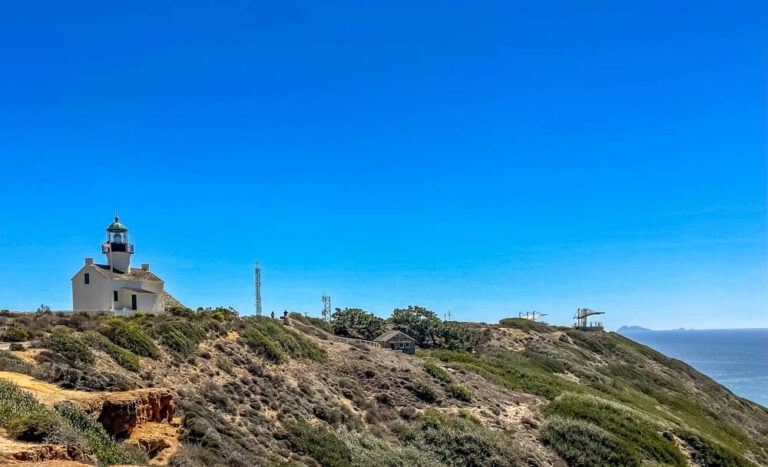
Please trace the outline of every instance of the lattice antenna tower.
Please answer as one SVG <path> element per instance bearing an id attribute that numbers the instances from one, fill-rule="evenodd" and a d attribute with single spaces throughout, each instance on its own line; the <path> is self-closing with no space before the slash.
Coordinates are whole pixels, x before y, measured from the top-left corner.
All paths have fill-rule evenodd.
<path id="1" fill-rule="evenodd" d="M 322 298 L 323 307 L 322 312 L 322 319 L 326 321 L 330 321 L 331 311 L 331 297 L 329 296 L 323 295 Z"/>
<path id="2" fill-rule="evenodd" d="M 255 308 L 256 316 L 262 316 L 261 289 L 261 270 L 257 261 L 255 264 L 254 276 L 255 274 Z"/>

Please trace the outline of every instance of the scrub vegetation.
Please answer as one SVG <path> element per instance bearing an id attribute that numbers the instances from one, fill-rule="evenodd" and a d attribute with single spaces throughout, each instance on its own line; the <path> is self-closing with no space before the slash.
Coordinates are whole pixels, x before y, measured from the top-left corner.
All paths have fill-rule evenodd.
<path id="1" fill-rule="evenodd" d="M 386 320 L 359 308 L 337 309 L 330 323 L 291 312 L 286 319 L 240 316 L 233 308 L 191 309 L 179 307 L 163 317 L 138 314 L 130 318 L 41 312 L 26 314 L 0 313 L 0 322 L 13 351 L 0 351 L 0 371 L 20 373 L 80 391 L 115 391 L 164 386 L 171 390 L 179 419 L 177 437 L 182 444 L 167 461 L 174 466 L 244 466 L 268 464 L 347 466 L 455 465 L 466 466 L 542 465 L 563 461 L 572 466 L 629 465 L 768 465 L 768 410 L 737 397 L 686 365 L 614 333 L 578 331 L 517 318 L 503 319 L 499 325 L 447 322 L 423 307 L 399 308 Z M 146 463 L 148 457 L 110 437 L 92 415 L 73 403 L 41 404 L 30 394 L 5 381 L 0 381 L 0 425 L 12 439 L 82 448 L 86 461 L 104 464 Z M 367 339 L 395 328 L 415 338 L 420 347 L 415 356 L 362 344 L 348 338 Z"/>

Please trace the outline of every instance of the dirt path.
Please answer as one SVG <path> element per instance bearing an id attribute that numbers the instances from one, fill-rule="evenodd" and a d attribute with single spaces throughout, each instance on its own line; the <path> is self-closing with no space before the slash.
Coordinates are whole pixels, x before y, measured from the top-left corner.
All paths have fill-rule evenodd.
<path id="1" fill-rule="evenodd" d="M 104 397 L 104 392 L 86 392 L 63 389 L 53 384 L 38 380 L 30 376 L 18 373 L 0 371 L 0 379 L 11 381 L 23 389 L 32 393 L 38 401 L 46 405 L 51 406 L 57 403 L 65 400 L 74 402 L 80 405 L 89 406 L 100 405 Z"/>

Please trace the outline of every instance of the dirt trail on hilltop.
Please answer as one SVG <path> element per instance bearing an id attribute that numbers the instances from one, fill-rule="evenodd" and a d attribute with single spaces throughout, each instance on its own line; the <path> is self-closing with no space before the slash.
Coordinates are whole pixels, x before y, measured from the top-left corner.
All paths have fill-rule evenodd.
<path id="1" fill-rule="evenodd" d="M 101 392 L 87 392 L 63 389 L 57 385 L 38 380 L 28 375 L 12 372 L 0 371 L 0 379 L 11 381 L 22 389 L 31 392 L 38 401 L 48 406 L 52 406 L 63 401 L 69 401 L 77 403 L 80 405 L 92 407 L 96 404 L 100 406 L 107 393 Z"/>

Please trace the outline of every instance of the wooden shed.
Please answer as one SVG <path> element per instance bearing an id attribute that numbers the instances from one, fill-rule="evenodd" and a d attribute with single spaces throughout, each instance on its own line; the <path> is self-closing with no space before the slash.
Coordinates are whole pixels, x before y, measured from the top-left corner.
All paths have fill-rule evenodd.
<path id="1" fill-rule="evenodd" d="M 374 339 L 374 342 L 378 342 L 384 348 L 400 351 L 404 353 L 411 354 L 415 353 L 416 341 L 415 339 L 400 331 L 394 330 L 385 333 Z"/>

